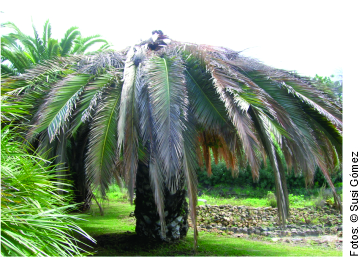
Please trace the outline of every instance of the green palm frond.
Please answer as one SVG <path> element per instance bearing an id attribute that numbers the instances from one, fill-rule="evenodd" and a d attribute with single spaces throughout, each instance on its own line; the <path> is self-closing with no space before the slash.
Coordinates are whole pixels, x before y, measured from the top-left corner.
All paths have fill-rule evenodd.
<path id="1" fill-rule="evenodd" d="M 210 75 L 197 64 L 195 60 L 189 58 L 186 60 L 186 64 L 188 67 L 186 70 L 186 81 L 188 86 L 189 98 L 191 102 L 191 107 L 198 121 L 205 127 L 212 127 L 217 130 L 221 130 L 221 128 L 228 126 L 230 121 L 227 119 L 227 115 L 225 107 L 222 101 L 220 101 L 219 96 L 210 82 Z"/>
<path id="2" fill-rule="evenodd" d="M 138 110 L 138 134 L 139 140 L 144 143 L 145 158 L 141 161 L 149 167 L 149 171 L 150 183 L 160 219 L 162 237 L 165 237 L 165 227 L 166 229 L 164 210 L 164 192 L 165 188 L 163 171 L 158 161 L 158 152 L 154 133 L 155 129 L 153 127 L 154 123 L 151 121 L 153 120 L 149 98 L 148 83 L 144 75 L 145 73 L 144 69 L 141 65 L 137 70 L 136 77 L 136 103 Z"/>
<path id="3" fill-rule="evenodd" d="M 160 159 L 161 167 L 163 167 L 165 173 L 166 185 L 171 192 L 177 191 L 177 185 L 183 156 L 180 150 L 183 146 L 182 127 L 180 120 L 181 115 L 185 115 L 185 106 L 188 100 L 186 93 L 185 80 L 185 68 L 181 60 L 176 56 L 161 57 L 155 56 L 150 59 L 146 65 L 149 86 L 148 86 L 150 102 L 152 108 L 154 128 L 158 147 L 158 155 Z"/>
<path id="4" fill-rule="evenodd" d="M 92 185 L 93 191 L 98 188 L 99 188 L 102 195 L 105 196 L 109 185 L 111 182 L 112 174 L 115 167 L 115 162 L 118 157 L 117 153 L 117 129 L 118 115 L 121 97 L 121 87 L 117 87 L 112 90 L 105 90 L 104 95 L 105 99 L 99 105 L 90 125 L 89 140 L 88 148 L 85 165 L 88 178 L 88 184 Z"/>
<path id="5" fill-rule="evenodd" d="M 265 115 L 255 108 L 251 108 L 250 111 L 251 116 L 254 121 L 256 128 L 271 162 L 274 172 L 276 191 L 276 197 L 278 205 L 278 211 L 281 222 L 284 224 L 289 214 L 289 202 L 284 173 L 284 169 L 271 136 L 271 132 L 272 128 L 270 124 L 269 120 Z"/>
<path id="6" fill-rule="evenodd" d="M 78 31 L 78 27 L 72 27 L 66 31 L 64 36 L 65 37 L 61 39 L 60 44 L 61 49 L 60 52 L 61 56 L 65 56 L 69 54 L 72 47 L 76 38 L 81 35 L 80 31 Z"/>
<path id="7" fill-rule="evenodd" d="M 186 128 L 182 133 L 184 141 L 183 144 L 183 171 L 187 186 L 189 202 L 190 210 L 190 218 L 191 218 L 194 230 L 194 246 L 196 249 L 198 233 L 197 228 L 197 219 L 196 215 L 197 197 L 197 188 L 198 184 L 196 170 L 198 163 L 196 153 L 196 136 L 194 117 L 189 113 L 186 119 L 182 118 L 182 122 L 183 122 Z"/>
<path id="8" fill-rule="evenodd" d="M 25 52 L 14 50 L 10 50 L 2 47 L 1 52 L 2 58 L 9 61 L 11 65 L 6 67 L 12 67 L 13 73 L 16 73 L 13 75 L 19 75 L 19 73 L 22 73 L 26 71 L 24 70 L 31 66 L 32 62 L 32 60 L 28 58 Z M 5 66 L 5 64 L 1 65 Z"/>
<path id="9" fill-rule="evenodd" d="M 1 70 L 2 76 L 6 75 L 13 76 L 18 75 L 17 69 L 9 65 L 1 64 Z"/>
<path id="10" fill-rule="evenodd" d="M 316 164 L 310 149 L 311 149 L 312 136 L 310 130 L 310 126 L 305 114 L 302 109 L 300 101 L 295 100 L 286 90 L 279 89 L 277 85 L 271 83 L 267 80 L 268 82 L 263 81 L 257 82 L 270 96 L 272 98 L 281 106 L 285 109 L 286 116 L 288 116 L 289 120 L 282 118 L 282 124 L 290 136 L 291 141 L 286 142 L 290 148 L 290 151 L 294 151 L 298 154 L 292 156 L 292 163 L 294 163 L 295 170 L 297 173 L 304 171 L 308 179 L 312 177 L 315 171 Z"/>
<path id="11" fill-rule="evenodd" d="M 116 78 L 119 74 L 115 72 L 111 73 L 105 73 L 100 75 L 96 77 L 92 76 L 89 78 L 89 82 L 84 91 L 80 96 L 80 101 L 77 102 L 77 106 L 76 110 L 73 115 L 70 128 L 68 129 L 68 133 L 70 133 L 74 136 L 77 132 L 81 125 L 87 122 L 91 122 L 95 110 L 98 105 L 103 99 L 103 93 L 105 89 L 113 85 Z"/>
<path id="12" fill-rule="evenodd" d="M 71 54 L 84 54 L 87 50 L 89 48 L 93 45 L 97 43 L 104 43 L 104 45 L 108 44 L 108 42 L 106 40 L 102 39 L 100 35 L 92 35 L 94 36 L 84 37 L 86 38 L 78 37 L 75 41 L 74 40 L 75 44 L 72 50 L 71 49 Z"/>
<path id="13" fill-rule="evenodd" d="M 50 38 L 47 42 L 47 55 L 49 59 L 59 56 L 60 54 L 59 52 L 60 48 L 57 40 Z"/>
<path id="14" fill-rule="evenodd" d="M 45 51 L 45 47 L 44 43 L 40 37 L 34 25 L 32 25 L 34 33 L 34 37 L 32 41 L 35 47 L 36 52 L 40 59 L 42 59 L 44 58 L 43 55 L 46 54 Z"/>
<path id="15" fill-rule="evenodd" d="M 21 135 L 14 133 L 14 128 L 7 126 L 3 126 L 1 133 L 1 236 L 1 256 L 29 256 L 33 255 L 46 256 L 51 255 L 76 256 L 86 252 L 79 245 L 80 241 L 75 238 L 74 234 L 78 234 L 94 242 L 94 240 L 84 231 L 75 224 L 76 220 L 80 220 L 79 216 L 68 214 L 68 211 L 74 209 L 76 205 L 68 205 L 68 198 L 64 195 L 58 194 L 58 185 L 69 187 L 66 181 L 56 182 L 56 178 L 54 174 L 54 166 L 48 166 L 49 162 L 41 156 L 37 154 L 28 154 L 33 149 L 27 149 L 24 143 L 16 139 Z"/>
<path id="16" fill-rule="evenodd" d="M 50 25 L 49 20 L 47 20 L 44 25 L 43 31 L 43 35 L 42 40 L 43 44 L 45 47 L 45 49 L 48 48 L 49 42 L 51 38 L 51 23 Z"/>
<path id="17" fill-rule="evenodd" d="M 56 85 L 50 94 L 40 111 L 37 115 L 35 122 L 38 126 L 31 131 L 29 135 L 31 138 L 33 134 L 38 133 L 47 128 L 51 142 L 63 127 L 65 123 L 69 122 L 69 119 L 75 107 L 80 95 L 83 91 L 84 87 L 87 83 L 90 75 L 78 75 L 76 76 L 70 76 L 65 80 Z"/>
<path id="18" fill-rule="evenodd" d="M 324 117 L 340 130 L 341 130 L 342 126 L 342 122 L 336 117 L 333 115 L 340 116 L 341 116 L 337 109 L 333 106 L 329 105 L 327 101 L 324 101 L 318 97 L 316 98 L 313 97 L 309 98 L 302 93 L 301 93 L 297 91 L 291 86 L 285 83 L 282 83 L 283 87 L 288 90 L 288 92 L 292 94 L 307 105 L 309 106 L 319 114 L 319 116 Z M 327 106 L 327 108 L 331 111 L 328 111 L 324 108 L 321 106 Z M 324 103 L 322 105 L 316 104 L 322 102 Z M 312 99 L 314 99 L 313 98 L 317 100 L 315 103 Z"/>
<path id="19" fill-rule="evenodd" d="M 49 76 L 63 75 L 65 76 L 70 74 L 74 72 L 72 69 L 74 65 L 85 58 L 82 56 L 72 56 L 70 57 L 57 57 L 50 60 L 47 60 L 26 71 L 27 72 L 23 74 L 17 79 L 24 80 L 36 84 L 36 82 L 45 80 Z"/>
<path id="20" fill-rule="evenodd" d="M 106 43 L 108 44 L 103 44 L 98 51 L 102 51 L 106 50 L 112 46 L 110 43 Z"/>
<path id="21" fill-rule="evenodd" d="M 257 153 L 262 153 L 264 156 L 263 148 L 255 133 L 253 122 L 247 114 L 247 110 L 243 110 L 242 107 L 237 105 L 232 95 L 225 91 L 221 89 L 221 97 L 225 103 L 227 109 L 232 120 L 232 122 L 236 129 L 242 144 L 249 163 L 252 169 L 252 173 L 257 179 L 259 176 L 259 170 L 261 163 L 261 161 Z"/>
<path id="22" fill-rule="evenodd" d="M 165 237 L 165 229 L 166 227 L 164 211 L 164 202 L 165 178 L 161 167 L 158 161 L 159 157 L 158 156 L 157 143 L 154 139 L 155 137 L 154 130 L 153 116 L 149 99 L 148 83 L 144 75 L 145 73 L 144 69 L 141 65 L 137 70 L 136 77 L 136 96 L 137 103 L 136 103 L 138 110 L 138 122 L 139 138 L 145 146 L 145 160 L 142 162 L 149 167 L 149 171 L 150 183 L 160 219 L 162 237 Z"/>
<path id="23" fill-rule="evenodd" d="M 112 85 L 114 81 L 116 76 L 120 76 L 119 74 L 113 73 L 105 73 L 95 78 L 90 82 L 83 95 L 79 104 L 78 112 L 81 114 L 80 117 L 82 122 L 89 121 L 91 120 L 91 115 L 95 110 L 100 101 L 101 101 L 104 89 L 105 89 Z"/>

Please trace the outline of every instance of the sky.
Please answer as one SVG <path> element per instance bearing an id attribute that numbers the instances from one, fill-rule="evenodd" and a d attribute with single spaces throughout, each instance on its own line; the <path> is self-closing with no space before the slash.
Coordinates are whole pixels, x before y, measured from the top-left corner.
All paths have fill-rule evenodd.
<path id="1" fill-rule="evenodd" d="M 45 20 L 49 19 L 52 26 L 53 38 L 61 39 L 66 30 L 72 26 L 78 26 L 83 36 L 99 34 L 113 45 L 114 49 L 122 49 L 150 37 L 152 31 L 160 29 L 172 39 L 184 42 L 199 43 L 226 47 L 240 51 L 244 55 L 256 58 L 264 63 L 278 68 L 297 71 L 300 75 L 313 76 L 329 76 L 333 74 L 343 74 L 343 58 L 344 54 L 342 13 L 344 5 L 338 5 L 338 1 L 229 1 L 225 0 L 217 1 L 138 1 L 77 1 L 55 1 L 57 2 L 45 1 L 5 1 L 1 5 L 1 22 L 12 21 L 25 33 L 32 34 L 32 22 L 41 34 Z M 2 33 L 6 34 L 8 30 L 2 29 Z"/>

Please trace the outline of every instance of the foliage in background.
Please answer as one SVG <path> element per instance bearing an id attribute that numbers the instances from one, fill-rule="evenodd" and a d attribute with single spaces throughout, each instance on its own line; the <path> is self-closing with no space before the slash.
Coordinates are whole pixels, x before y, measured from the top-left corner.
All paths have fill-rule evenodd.
<path id="1" fill-rule="evenodd" d="M 80 241 L 74 235 L 80 235 L 89 240 L 94 241 L 89 235 L 78 226 L 75 222 L 80 219 L 78 215 L 68 214 L 68 212 L 75 209 L 76 205 L 69 204 L 71 190 L 60 190 L 61 186 L 69 189 L 70 185 L 55 175 L 55 167 L 51 166 L 48 161 L 25 146 L 18 131 L 21 129 L 2 122 L 1 139 L 1 256 L 75 256 L 87 253 L 79 245 Z M 2 118 L 18 117 L 22 115 L 21 106 L 7 104 L 2 110 Z"/>
<path id="2" fill-rule="evenodd" d="M 66 31 L 64 36 L 60 41 L 52 37 L 51 25 L 48 19 L 44 25 L 42 36 L 41 37 L 33 24 L 34 35 L 32 36 L 24 34 L 14 23 L 8 22 L 1 25 L 3 27 L 11 28 L 14 32 L 1 37 L 1 65 L 2 75 L 6 74 L 11 75 L 18 75 L 23 73 L 35 64 L 42 63 L 46 60 L 50 60 L 56 57 L 60 57 L 79 54 L 85 54 L 91 46 L 97 43 L 102 43 L 98 51 L 104 50 L 110 47 L 107 41 L 101 38 L 100 35 L 95 35 L 87 37 L 82 37 L 78 27 L 72 27 Z"/>
<path id="3" fill-rule="evenodd" d="M 319 82 L 316 86 L 318 88 L 322 91 L 327 94 L 333 99 L 337 101 L 338 103 L 342 105 L 343 101 L 343 80 L 342 75 L 339 80 L 335 81 L 334 82 L 331 78 L 335 77 L 333 75 L 330 77 L 316 75 L 313 80 Z"/>
<path id="4" fill-rule="evenodd" d="M 272 168 L 269 162 L 267 162 L 267 167 L 263 166 L 260 168 L 259 173 L 260 178 L 257 182 L 253 180 L 249 166 L 245 167 L 239 167 L 239 172 L 237 173 L 237 177 L 233 177 L 231 172 L 223 161 L 216 164 L 212 161 L 212 175 L 208 176 L 207 172 L 202 169 L 198 169 L 197 172 L 199 185 L 202 187 L 213 187 L 217 185 L 236 186 L 246 188 L 252 188 L 257 190 L 263 189 L 264 195 L 268 190 L 273 191 L 275 190 L 275 181 L 272 175 L 273 173 Z M 302 193 L 306 187 L 305 179 L 303 175 L 297 175 L 292 172 L 286 174 L 288 189 L 289 193 Z M 320 189 L 324 185 L 328 187 L 327 181 L 318 168 L 315 173 L 313 183 L 307 187 L 309 188 Z M 332 182 L 339 187 L 342 180 L 342 172 L 332 172 Z"/>

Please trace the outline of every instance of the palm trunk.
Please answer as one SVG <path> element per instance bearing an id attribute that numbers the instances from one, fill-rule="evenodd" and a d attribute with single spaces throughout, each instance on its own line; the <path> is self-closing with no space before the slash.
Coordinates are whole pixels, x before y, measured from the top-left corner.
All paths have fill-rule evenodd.
<path id="1" fill-rule="evenodd" d="M 70 162 L 72 174 L 72 179 L 74 182 L 74 199 L 75 203 L 80 203 L 83 205 L 79 208 L 84 211 L 90 209 L 90 205 L 92 196 L 90 194 L 86 178 L 84 161 L 87 142 L 87 138 L 86 133 L 82 133 L 79 137 L 78 141 L 75 141 L 72 137 L 71 139 L 72 147 L 72 151 L 68 155 L 70 159 Z"/>
<path id="2" fill-rule="evenodd" d="M 159 214 L 158 214 L 152 190 L 150 184 L 149 172 L 148 167 L 140 163 L 139 164 L 136 181 L 135 215 L 136 219 L 136 231 L 137 235 L 158 240 L 167 241 L 174 241 L 186 236 L 188 229 L 188 223 L 187 219 L 188 215 L 188 204 L 186 200 L 186 191 L 184 188 L 184 179 L 181 180 L 179 189 L 175 194 L 171 194 L 166 188 L 164 195 L 164 208 L 166 227 L 166 236 L 164 239 L 161 235 L 161 230 Z"/>

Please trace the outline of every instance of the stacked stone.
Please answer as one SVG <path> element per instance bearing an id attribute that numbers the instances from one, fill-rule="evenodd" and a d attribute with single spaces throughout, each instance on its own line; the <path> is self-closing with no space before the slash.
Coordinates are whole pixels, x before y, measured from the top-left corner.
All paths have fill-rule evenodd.
<path id="1" fill-rule="evenodd" d="M 283 230 L 278 221 L 277 209 L 270 207 L 261 207 L 257 208 L 245 206 L 219 205 L 203 205 L 197 207 L 198 223 L 200 229 L 213 231 L 214 230 L 219 232 L 224 231 L 234 233 L 254 234 L 271 237 L 286 236 L 308 236 L 329 235 L 338 234 L 340 237 L 342 233 L 342 215 L 335 210 L 325 207 L 320 210 L 316 210 L 309 208 L 292 208 L 290 211 L 290 216 L 287 221 L 287 224 Z"/>

